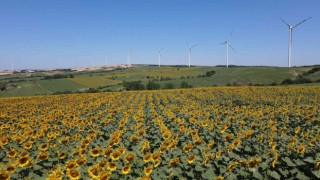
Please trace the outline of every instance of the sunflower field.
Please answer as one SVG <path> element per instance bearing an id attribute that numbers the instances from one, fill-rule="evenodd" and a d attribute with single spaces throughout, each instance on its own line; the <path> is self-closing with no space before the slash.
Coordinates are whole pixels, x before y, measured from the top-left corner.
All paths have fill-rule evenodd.
<path id="1" fill-rule="evenodd" d="M 0 180 L 5 179 L 132 179 L 320 179 L 320 87 L 292 86 L 294 87 L 221 87 L 149 91 L 134 91 L 110 93 L 80 94 L 8 98 L 0 98 Z"/>

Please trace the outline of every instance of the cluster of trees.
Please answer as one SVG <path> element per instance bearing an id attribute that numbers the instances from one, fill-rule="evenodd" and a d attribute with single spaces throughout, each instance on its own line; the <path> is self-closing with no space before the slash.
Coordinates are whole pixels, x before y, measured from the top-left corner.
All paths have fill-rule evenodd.
<path id="1" fill-rule="evenodd" d="M 154 81 L 149 80 L 146 86 L 141 82 L 143 81 L 129 81 L 131 82 L 124 81 L 123 83 L 123 87 L 127 90 L 129 91 L 134 90 L 157 90 L 161 89 L 161 88 L 160 84 Z M 174 89 L 175 87 L 176 86 L 172 83 L 166 83 L 162 89 Z M 184 81 L 180 84 L 180 88 L 191 88 L 192 86 L 186 82 Z"/>
<path id="2" fill-rule="evenodd" d="M 0 84 L 0 91 L 2 91 L 6 90 L 6 85 L 4 84 Z"/>
<path id="3" fill-rule="evenodd" d="M 46 80 L 51 79 L 55 79 L 70 78 L 74 78 L 74 75 L 70 74 L 70 75 L 59 74 L 55 74 L 51 76 L 45 76 L 44 79 Z"/>
<path id="4" fill-rule="evenodd" d="M 301 74 L 304 76 L 307 76 L 316 72 L 320 71 L 320 67 L 317 67 L 313 68 L 310 70 Z"/>
<path id="5" fill-rule="evenodd" d="M 294 84 L 302 84 L 306 83 L 310 83 L 314 82 L 309 79 L 303 77 L 299 77 L 295 79 L 288 79 L 290 78 L 283 80 L 281 84 L 283 85 Z"/>

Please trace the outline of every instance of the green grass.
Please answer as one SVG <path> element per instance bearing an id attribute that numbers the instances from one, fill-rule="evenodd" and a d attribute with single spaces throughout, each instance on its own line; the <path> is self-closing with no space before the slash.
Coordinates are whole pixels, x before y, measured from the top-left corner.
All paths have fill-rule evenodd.
<path id="1" fill-rule="evenodd" d="M 41 95 L 46 94 L 51 94 L 60 91 L 60 92 L 65 91 L 73 91 L 73 92 L 87 88 L 87 87 L 81 85 L 67 79 L 57 79 L 53 80 L 44 80 L 28 81 L 15 83 L 17 87 L 11 87 L 9 90 L 0 92 L 0 97 L 21 96 Z"/>
<path id="2" fill-rule="evenodd" d="M 61 91 L 59 92 L 66 91 L 79 91 L 84 89 L 88 87 L 82 85 L 75 82 L 70 79 L 56 79 L 54 80 L 44 80 L 38 81 L 38 83 L 40 86 L 53 93 L 54 92 L 56 92 Z"/>
<path id="3" fill-rule="evenodd" d="M 119 70 L 105 71 L 101 70 L 90 72 L 73 73 L 76 78 L 66 79 L 40 80 L 44 78 L 42 77 L 26 78 L 26 76 L 15 74 L 11 76 L 0 77 L 0 83 L 6 83 L 10 80 L 14 80 L 17 87 L 9 89 L 8 91 L 0 92 L 0 97 L 13 96 L 26 96 L 38 94 L 51 94 L 58 91 L 80 91 L 90 87 L 91 88 L 105 87 L 101 89 L 101 91 L 112 90 L 118 90 L 122 88 L 120 84 L 124 81 L 134 81 L 141 80 L 145 86 L 149 80 L 157 79 L 162 89 L 166 83 L 172 83 L 175 88 L 180 88 L 180 84 L 185 81 L 194 87 L 204 87 L 218 85 L 218 86 L 231 85 L 254 85 L 258 84 L 269 85 L 273 83 L 280 84 L 283 80 L 288 78 L 293 79 L 304 72 L 306 72 L 313 68 L 312 66 L 308 67 L 294 67 L 290 68 L 282 67 L 210 67 L 207 66 L 201 67 L 180 67 L 164 66 L 160 67 L 154 66 L 138 66 L 133 68 Z M 320 79 L 320 72 L 317 72 L 305 77 L 315 81 Z M 210 77 L 198 77 L 213 69 L 217 73 Z M 160 81 L 160 78 L 167 78 L 168 76 L 171 80 Z M 319 83 L 313 83 L 309 85 L 319 85 Z M 22 82 L 16 82 L 20 80 L 26 80 Z M 12 79 L 12 77 L 16 77 L 16 79 Z"/>

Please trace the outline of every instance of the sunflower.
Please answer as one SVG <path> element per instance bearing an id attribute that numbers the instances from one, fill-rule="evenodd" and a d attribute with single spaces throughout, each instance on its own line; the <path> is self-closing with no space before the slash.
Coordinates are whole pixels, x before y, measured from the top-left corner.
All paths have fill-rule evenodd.
<path id="1" fill-rule="evenodd" d="M 241 142 L 241 140 L 242 139 L 238 138 L 233 142 L 234 147 L 240 146 Z"/>
<path id="2" fill-rule="evenodd" d="M 105 149 L 104 153 L 104 157 L 109 157 L 112 152 L 112 148 L 109 147 Z"/>
<path id="3" fill-rule="evenodd" d="M 139 141 L 139 137 L 136 135 L 132 135 L 130 139 L 131 142 L 135 142 Z"/>
<path id="4" fill-rule="evenodd" d="M 50 174 L 49 173 L 46 179 L 47 180 L 62 180 L 62 174 L 61 177 L 58 173 L 57 175 L 55 171 L 53 172 Z"/>
<path id="5" fill-rule="evenodd" d="M 117 168 L 117 164 L 113 162 L 108 162 L 107 167 L 108 170 L 111 171 L 115 171 Z"/>
<path id="6" fill-rule="evenodd" d="M 0 179 L 3 180 L 10 180 L 10 176 L 6 173 L 4 172 L 0 174 Z"/>
<path id="7" fill-rule="evenodd" d="M 70 160 L 66 163 L 65 168 L 68 169 L 72 169 L 78 166 L 77 162 L 74 160 Z"/>
<path id="8" fill-rule="evenodd" d="M 129 173 L 130 173 L 131 169 L 131 167 L 127 165 L 123 167 L 121 172 L 123 172 L 121 173 L 125 175 Z"/>
<path id="9" fill-rule="evenodd" d="M 49 145 L 47 144 L 43 144 L 41 145 L 37 148 L 41 151 L 46 151 L 49 147 Z"/>
<path id="10" fill-rule="evenodd" d="M 258 166 L 261 162 L 261 159 L 259 158 L 253 158 L 255 159 L 251 159 L 247 164 L 248 169 L 250 167 L 254 167 Z"/>
<path id="11" fill-rule="evenodd" d="M 294 131 L 296 135 L 300 130 L 301 129 L 299 125 L 298 127 L 296 127 Z"/>
<path id="12" fill-rule="evenodd" d="M 314 169 L 320 169 L 320 161 L 319 161 L 317 162 L 316 162 L 314 167 L 316 168 Z"/>
<path id="13" fill-rule="evenodd" d="M 100 177 L 99 175 L 99 180 L 108 180 L 110 176 L 110 172 L 104 172 L 102 173 L 101 173 Z"/>
<path id="14" fill-rule="evenodd" d="M 238 166 L 238 162 L 233 162 L 228 166 L 227 167 L 227 171 L 231 171 L 237 164 Z"/>
<path id="15" fill-rule="evenodd" d="M 133 161 L 135 157 L 136 156 L 132 153 L 127 154 L 124 158 L 124 161 L 127 163 L 129 163 Z"/>
<path id="16" fill-rule="evenodd" d="M 224 177 L 223 176 L 219 176 L 215 179 L 218 180 L 224 180 Z"/>
<path id="17" fill-rule="evenodd" d="M 30 142 L 25 142 L 27 143 L 23 143 L 25 144 L 23 145 L 25 149 L 31 149 L 32 147 L 32 143 Z"/>
<path id="18" fill-rule="evenodd" d="M 29 157 L 30 155 L 31 154 L 27 151 L 23 150 L 20 152 L 20 156 L 23 157 Z"/>
<path id="19" fill-rule="evenodd" d="M 91 167 L 89 167 L 88 172 L 89 176 L 94 179 L 98 179 L 100 174 L 102 170 L 102 168 L 93 166 Z"/>
<path id="20" fill-rule="evenodd" d="M 29 156 L 22 156 L 22 157 L 18 159 L 18 166 L 20 167 L 24 167 L 30 164 L 30 161 Z"/>
<path id="21" fill-rule="evenodd" d="M 60 152 L 58 155 L 59 160 L 60 159 L 64 159 L 66 157 L 67 153 L 63 152 Z"/>
<path id="22" fill-rule="evenodd" d="M 149 167 L 144 168 L 144 172 L 146 176 L 150 176 L 150 174 L 151 174 L 153 170 L 151 166 L 147 166 Z"/>
<path id="23" fill-rule="evenodd" d="M 77 158 L 76 162 L 78 166 L 80 166 L 86 163 L 86 158 L 84 157 L 82 157 L 78 159 Z"/>
<path id="24" fill-rule="evenodd" d="M 148 153 L 144 155 L 143 161 L 146 163 L 148 162 L 152 159 L 152 155 L 149 153 Z"/>
<path id="25" fill-rule="evenodd" d="M 137 179 L 139 180 L 150 180 L 152 179 L 148 176 L 143 176 L 139 178 Z"/>
<path id="26" fill-rule="evenodd" d="M 229 133 L 225 138 L 225 141 L 229 141 L 234 135 L 233 133 Z"/>
<path id="27" fill-rule="evenodd" d="M 193 146 L 193 144 L 191 143 L 189 143 L 185 145 L 183 149 L 185 153 L 186 151 L 186 153 L 192 150 Z"/>
<path id="28" fill-rule="evenodd" d="M 160 156 L 161 156 L 160 152 L 155 152 L 152 156 L 152 160 L 155 161 L 156 161 L 160 160 Z"/>
<path id="29" fill-rule="evenodd" d="M 203 143 L 204 141 L 198 136 L 196 136 L 195 140 L 195 144 L 198 145 L 204 144 Z"/>
<path id="30" fill-rule="evenodd" d="M 121 154 L 120 152 L 116 150 L 117 151 L 113 151 L 110 155 L 111 159 L 114 161 L 118 160 L 120 158 Z"/>
<path id="31" fill-rule="evenodd" d="M 12 148 L 11 150 L 6 153 L 9 158 L 14 158 L 16 156 L 17 152 L 16 150 Z"/>
<path id="32" fill-rule="evenodd" d="M 211 149 L 213 146 L 215 142 L 213 141 L 215 140 L 213 140 L 209 142 L 207 146 L 208 149 Z"/>
<path id="33" fill-rule="evenodd" d="M 299 146 L 297 150 L 297 153 L 302 154 L 304 153 L 306 149 L 306 145 L 304 144 L 303 144 Z"/>
<path id="34" fill-rule="evenodd" d="M 6 171 L 12 174 L 13 173 L 15 172 L 16 168 L 14 165 L 9 165 L 6 167 Z M 1 178 L 0 177 L 0 179 L 1 179 Z"/>
<path id="35" fill-rule="evenodd" d="M 90 154 L 92 157 L 96 157 L 100 156 L 101 150 L 99 147 L 95 148 L 90 150 Z"/>
<path id="36" fill-rule="evenodd" d="M 196 155 L 195 154 L 191 154 L 188 158 L 187 160 L 188 164 L 192 164 L 194 162 Z"/>
<path id="37" fill-rule="evenodd" d="M 176 166 L 180 161 L 180 159 L 178 158 L 174 158 L 169 162 L 168 166 L 171 167 Z"/>
<path id="38" fill-rule="evenodd" d="M 68 177 L 72 180 L 76 180 L 80 179 L 80 173 L 75 169 L 68 169 L 66 174 L 67 174 Z"/>
<path id="39" fill-rule="evenodd" d="M 126 152 L 126 148 L 124 147 L 119 147 L 118 150 L 120 154 L 124 154 Z"/>
<path id="40" fill-rule="evenodd" d="M 218 151 L 216 154 L 216 159 L 220 158 L 221 154 L 221 151 Z"/>
<path id="41" fill-rule="evenodd" d="M 43 151 L 45 152 L 41 152 L 38 156 L 37 158 L 40 160 L 45 160 L 49 158 L 49 152 L 47 151 Z"/>

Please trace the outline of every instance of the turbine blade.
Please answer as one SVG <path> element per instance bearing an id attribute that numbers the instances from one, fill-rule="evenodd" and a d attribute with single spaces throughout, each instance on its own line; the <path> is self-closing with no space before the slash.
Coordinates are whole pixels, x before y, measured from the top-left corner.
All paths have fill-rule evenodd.
<path id="1" fill-rule="evenodd" d="M 286 25 L 290 27 L 290 26 L 286 21 L 281 18 L 280 18 Z"/>
<path id="2" fill-rule="evenodd" d="M 228 43 L 226 42 L 222 42 L 224 43 L 220 43 L 217 45 L 222 45 Z"/>
<path id="3" fill-rule="evenodd" d="M 228 41 L 228 44 L 235 53 L 236 53 L 236 51 Z"/>
<path id="4" fill-rule="evenodd" d="M 308 18 L 302 21 L 293 27 L 294 28 L 298 26 L 311 18 L 311 17 Z"/>
<path id="5" fill-rule="evenodd" d="M 189 48 L 193 48 L 197 46 L 197 44 L 194 45 Z"/>
<path id="6" fill-rule="evenodd" d="M 230 34 L 229 33 L 228 41 L 229 41 L 233 34 L 233 28 Z"/>

